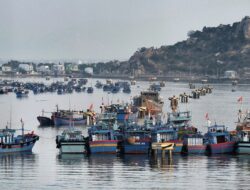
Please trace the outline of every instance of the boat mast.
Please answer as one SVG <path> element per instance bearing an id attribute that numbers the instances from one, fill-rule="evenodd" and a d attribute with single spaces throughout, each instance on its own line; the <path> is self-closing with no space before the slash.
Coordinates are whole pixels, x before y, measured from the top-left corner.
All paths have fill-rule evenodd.
<path id="1" fill-rule="evenodd" d="M 24 123 L 22 119 L 21 118 L 21 123 L 22 127 L 21 125 L 22 129 L 21 127 L 22 133 L 22 138 L 24 135 Z"/>

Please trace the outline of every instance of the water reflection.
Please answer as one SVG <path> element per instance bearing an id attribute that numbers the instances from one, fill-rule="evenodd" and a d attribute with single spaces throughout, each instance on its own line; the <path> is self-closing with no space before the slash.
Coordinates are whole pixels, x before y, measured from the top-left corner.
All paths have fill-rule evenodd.
<path id="1" fill-rule="evenodd" d="M 12 185 L 11 184 L 15 186 L 18 184 L 22 183 L 26 183 L 30 185 L 28 180 L 32 180 L 35 176 L 36 178 L 36 169 L 37 155 L 36 155 L 32 153 L 13 153 L 11 154 L 4 154 L 0 155 L 0 168 L 1 184 L 1 188 L 6 189 L 4 188 L 8 188 Z"/>

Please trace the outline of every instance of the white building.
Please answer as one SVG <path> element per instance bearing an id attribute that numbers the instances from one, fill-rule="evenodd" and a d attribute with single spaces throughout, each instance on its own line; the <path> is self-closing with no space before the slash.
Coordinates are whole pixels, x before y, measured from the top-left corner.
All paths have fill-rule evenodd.
<path id="1" fill-rule="evenodd" d="M 27 72 L 27 73 L 31 73 L 33 70 L 33 65 L 31 64 L 20 64 L 19 67 L 19 69 L 21 69 Z"/>
<path id="2" fill-rule="evenodd" d="M 79 70 L 78 68 L 78 64 L 72 64 L 71 67 L 71 71 L 76 72 L 80 71 Z"/>
<path id="3" fill-rule="evenodd" d="M 3 74 L 5 72 L 11 72 L 12 70 L 13 69 L 9 66 L 4 66 L 3 64 L 2 69 Z"/>
<path id="4" fill-rule="evenodd" d="M 224 76 L 224 78 L 233 79 L 235 79 L 237 76 L 237 72 L 232 70 L 227 70 L 229 71 L 225 71 Z"/>
<path id="5" fill-rule="evenodd" d="M 42 73 L 49 73 L 50 71 L 50 69 L 48 65 L 42 65 L 37 67 L 37 72 Z"/>
<path id="6" fill-rule="evenodd" d="M 65 74 L 65 69 L 64 65 L 59 63 L 60 64 L 54 64 L 52 68 L 52 71 L 56 74 Z"/>

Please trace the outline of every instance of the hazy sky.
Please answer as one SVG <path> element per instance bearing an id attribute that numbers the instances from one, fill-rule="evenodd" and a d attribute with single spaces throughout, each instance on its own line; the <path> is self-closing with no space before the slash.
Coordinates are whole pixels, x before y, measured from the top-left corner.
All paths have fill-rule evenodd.
<path id="1" fill-rule="evenodd" d="M 128 59 L 138 48 L 173 44 L 187 38 L 187 32 L 191 30 L 200 30 L 205 26 L 217 26 L 220 24 L 230 24 L 236 21 L 240 21 L 243 17 L 250 14 L 250 0 L 0 0 L 0 59 L 73 59 L 92 60 L 115 59 Z"/>

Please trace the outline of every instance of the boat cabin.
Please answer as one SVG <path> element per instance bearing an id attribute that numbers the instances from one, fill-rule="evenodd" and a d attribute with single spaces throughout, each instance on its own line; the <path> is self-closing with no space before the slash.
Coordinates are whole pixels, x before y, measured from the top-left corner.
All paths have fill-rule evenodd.
<path id="1" fill-rule="evenodd" d="M 223 125 L 213 125 L 215 126 L 208 127 L 208 131 L 206 135 L 209 139 L 210 143 L 215 144 L 223 143 L 231 141 L 230 140 L 230 135 L 225 126 Z"/>

